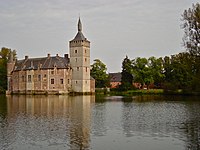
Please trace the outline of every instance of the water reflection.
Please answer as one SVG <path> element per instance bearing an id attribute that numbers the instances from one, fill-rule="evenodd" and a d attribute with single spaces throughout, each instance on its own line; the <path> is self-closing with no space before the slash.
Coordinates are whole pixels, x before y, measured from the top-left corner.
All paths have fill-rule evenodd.
<path id="1" fill-rule="evenodd" d="M 5 118 L 7 113 L 7 107 L 6 96 L 4 95 L 0 95 L 0 118 Z"/>
<path id="2" fill-rule="evenodd" d="M 105 102 L 103 103 L 96 103 L 95 106 L 92 111 L 93 111 L 92 116 L 93 114 L 92 119 L 93 117 L 92 122 L 92 128 L 93 126 L 92 130 L 93 129 L 92 133 L 96 136 L 104 136 L 106 134 L 107 130 L 106 123 L 105 125 L 106 119 L 106 104 Z"/>
<path id="3" fill-rule="evenodd" d="M 27 149 L 31 147 L 33 149 L 42 149 L 43 147 L 48 145 L 48 149 L 87 149 L 89 146 L 90 137 L 91 119 L 91 107 L 95 100 L 95 96 L 77 96 L 73 97 L 63 96 L 11 96 L 7 98 L 7 121 L 4 121 L 3 126 L 1 129 L 0 143 L 5 143 L 1 146 L 7 149 Z"/>
<path id="4" fill-rule="evenodd" d="M 198 97 L 154 96 L 137 96 L 128 98 L 116 96 L 101 97 L 89 96 L 77 96 L 73 97 L 69 96 L 11 96 L 6 98 L 0 96 L 0 149 L 13 149 L 17 150 L 28 149 L 63 149 L 67 150 L 86 149 L 93 149 L 97 150 L 106 149 L 113 150 L 117 149 L 136 150 L 153 150 L 157 149 L 168 150 L 181 150 L 183 149 L 200 150 L 200 102 Z"/>
<path id="5" fill-rule="evenodd" d="M 133 98 L 132 102 L 130 99 L 123 103 L 122 112 L 122 121 L 124 134 L 128 137 L 138 136 L 147 137 L 152 137 L 156 139 L 160 139 L 161 140 L 166 138 L 171 138 L 172 140 L 177 139 L 185 142 L 185 149 L 190 150 L 199 150 L 200 148 L 200 106 L 199 98 L 195 97 L 165 96 L 166 97 L 160 96 L 138 96 Z M 175 144 L 180 144 L 179 142 Z"/>

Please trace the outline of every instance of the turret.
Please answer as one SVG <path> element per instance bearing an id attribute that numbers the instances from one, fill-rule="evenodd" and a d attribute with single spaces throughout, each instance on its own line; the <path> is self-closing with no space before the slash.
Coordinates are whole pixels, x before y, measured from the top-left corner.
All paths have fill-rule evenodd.
<path id="1" fill-rule="evenodd" d="M 11 90 L 12 75 L 12 73 L 14 69 L 15 63 L 15 61 L 13 57 L 13 53 L 11 52 L 9 56 L 9 59 L 7 65 L 7 89 L 6 93 L 9 94 L 10 94 Z"/>

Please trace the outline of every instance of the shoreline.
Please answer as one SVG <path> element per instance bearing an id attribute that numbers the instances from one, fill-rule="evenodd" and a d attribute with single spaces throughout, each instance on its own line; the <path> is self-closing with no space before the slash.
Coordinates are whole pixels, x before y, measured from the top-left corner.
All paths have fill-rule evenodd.
<path id="1" fill-rule="evenodd" d="M 172 95 L 189 96 L 200 96 L 200 92 L 183 92 L 182 90 L 174 91 L 167 91 L 167 92 L 162 89 L 150 89 L 136 90 L 120 91 L 115 90 L 107 91 L 104 89 L 100 90 L 99 90 L 94 93 L 97 95 L 109 95 L 107 94 L 111 95 L 124 96 L 129 96 L 146 95 Z"/>

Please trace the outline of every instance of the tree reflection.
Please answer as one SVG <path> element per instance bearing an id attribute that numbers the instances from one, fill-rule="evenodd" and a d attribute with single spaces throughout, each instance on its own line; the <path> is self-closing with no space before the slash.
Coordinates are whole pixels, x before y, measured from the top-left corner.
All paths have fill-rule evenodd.
<path id="1" fill-rule="evenodd" d="M 195 100 L 194 101 L 194 97 L 184 97 L 181 101 L 180 96 L 176 98 L 174 95 L 171 100 L 170 97 L 166 97 L 158 96 L 162 99 L 159 100 L 155 99 L 155 96 L 152 97 L 153 99 L 149 101 L 150 97 L 151 96 L 145 97 L 138 96 L 140 97 L 134 97 L 133 102 L 124 102 L 123 106 L 122 115 L 122 120 L 124 133 L 127 137 L 138 136 L 146 136 L 155 138 L 171 137 L 185 142 L 185 149 L 198 150 L 200 149 L 200 110 L 200 102 Z"/>
<path id="2" fill-rule="evenodd" d="M 6 98 L 4 95 L 0 95 L 0 119 L 4 119 L 6 115 L 7 111 L 7 107 Z"/>
<path id="3" fill-rule="evenodd" d="M 187 139 L 186 142 L 186 149 L 193 150 L 199 150 L 200 148 L 200 110 L 199 112 L 200 105 L 199 101 L 188 101 L 186 107 L 188 114 L 187 112 L 188 117 L 186 121 L 179 126 L 179 128 L 182 132 L 183 130 L 184 137 L 185 135 Z"/>

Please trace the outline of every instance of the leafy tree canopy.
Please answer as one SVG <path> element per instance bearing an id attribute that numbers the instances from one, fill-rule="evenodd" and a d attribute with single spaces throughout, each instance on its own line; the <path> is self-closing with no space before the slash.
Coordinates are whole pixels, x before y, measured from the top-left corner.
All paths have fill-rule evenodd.
<path id="1" fill-rule="evenodd" d="M 107 87 L 108 85 L 108 74 L 106 73 L 107 69 L 106 65 L 100 60 L 99 59 L 95 59 L 93 64 L 91 66 L 91 72 L 90 72 L 92 77 L 95 79 L 95 83 L 97 88 Z"/>
<path id="2" fill-rule="evenodd" d="M 183 26 L 182 27 L 184 30 L 184 36 L 183 38 L 184 46 L 189 53 L 192 61 L 189 61 L 192 70 L 190 70 L 190 75 L 192 79 L 192 89 L 196 91 L 200 91 L 200 3 L 197 3 L 192 5 L 192 8 L 190 8 L 184 11 L 184 12 L 182 15 Z"/>
<path id="3" fill-rule="evenodd" d="M 15 57 L 16 59 L 16 51 L 14 50 L 12 50 L 8 48 L 2 47 L 0 53 L 0 80 L 1 78 L 0 83 L 0 93 L 6 90 L 7 88 L 7 63 L 12 53 L 14 59 Z"/>
<path id="4" fill-rule="evenodd" d="M 139 57 L 133 60 L 133 71 L 135 76 L 135 80 L 133 81 L 140 83 L 141 83 L 143 89 L 143 85 L 145 85 L 146 83 L 147 87 L 148 88 L 150 84 L 154 82 L 153 75 L 152 71 L 148 65 L 148 60 L 145 58 L 141 58 Z"/>
<path id="5" fill-rule="evenodd" d="M 121 72 L 122 76 L 121 81 L 120 90 L 128 90 L 133 88 L 132 81 L 133 83 L 133 77 L 132 72 L 133 68 L 132 64 L 132 60 L 129 59 L 128 56 L 126 56 L 123 61 L 122 64 L 122 74 Z"/>
<path id="6" fill-rule="evenodd" d="M 186 9 L 182 15 L 183 26 L 182 27 L 184 30 L 184 34 L 185 32 L 183 39 L 185 48 L 193 55 L 197 55 L 200 56 L 200 4 L 198 3 L 194 4 L 193 3 L 192 7 L 187 10 Z"/>

